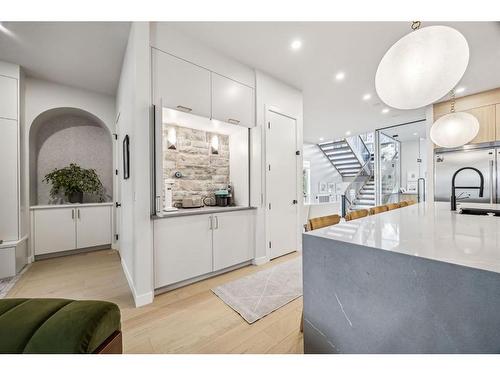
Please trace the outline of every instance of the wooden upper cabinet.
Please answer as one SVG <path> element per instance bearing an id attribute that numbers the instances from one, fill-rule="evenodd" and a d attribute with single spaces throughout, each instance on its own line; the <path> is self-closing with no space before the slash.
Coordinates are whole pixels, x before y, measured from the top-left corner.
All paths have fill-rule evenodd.
<path id="1" fill-rule="evenodd" d="M 165 107 L 179 110 L 205 117 L 210 118 L 211 112 L 210 71 L 181 59 L 155 49 L 154 48 L 152 53 L 153 67 L 153 83 L 154 101 L 157 103 L 160 99 Z"/>
<path id="2" fill-rule="evenodd" d="M 247 127 L 251 127 L 255 126 L 254 113 L 255 113 L 254 98 L 254 90 L 250 87 L 212 72 L 212 118 L 226 122 Z"/>
<path id="3" fill-rule="evenodd" d="M 470 143 L 478 143 L 494 141 L 496 140 L 495 110 L 495 105 L 489 105 L 482 107 L 474 108 L 464 111 L 471 114 L 477 118 L 479 122 L 480 126 L 479 131 L 477 135 Z"/>

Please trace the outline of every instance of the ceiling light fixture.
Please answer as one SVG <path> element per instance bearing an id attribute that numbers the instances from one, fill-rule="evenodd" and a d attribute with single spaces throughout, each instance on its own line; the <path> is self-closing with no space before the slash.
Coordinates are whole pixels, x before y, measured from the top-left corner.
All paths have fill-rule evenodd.
<path id="1" fill-rule="evenodd" d="M 345 76 L 345 73 L 341 71 L 342 72 L 338 72 L 335 76 L 335 78 L 337 81 L 341 81 L 344 80 Z"/>
<path id="2" fill-rule="evenodd" d="M 367 93 L 368 94 L 364 94 L 362 98 L 364 101 L 367 101 L 371 99 L 371 94 Z"/>
<path id="3" fill-rule="evenodd" d="M 292 40 L 291 46 L 290 44 L 291 49 L 295 51 L 300 49 L 302 46 L 302 42 L 299 40 L 294 40 L 293 42 Z"/>
<path id="4" fill-rule="evenodd" d="M 324 139 L 325 138 L 321 137 L 320 136 L 319 141 L 324 141 Z"/>
<path id="5" fill-rule="evenodd" d="M 353 133 L 351 131 L 347 131 L 344 133 L 348 136 L 349 136 Z"/>
<path id="6" fill-rule="evenodd" d="M 431 140 L 438 146 L 448 148 L 460 147 L 468 143 L 474 139 L 478 133 L 479 129 L 479 123 L 476 117 L 468 113 L 462 112 L 455 112 L 455 93 L 453 89 L 450 94 L 452 98 L 451 103 L 451 108 L 450 113 L 440 118 L 434 122 L 431 128 L 430 133 Z"/>
<path id="7" fill-rule="evenodd" d="M 388 113 L 390 110 L 389 108 L 385 108 L 381 110 L 381 113 L 384 114 Z"/>
<path id="8" fill-rule="evenodd" d="M 456 89 L 455 92 L 457 94 L 463 93 L 465 91 L 465 87 L 460 87 Z"/>
<path id="9" fill-rule="evenodd" d="M 459 82 L 466 70 L 469 60 L 469 47 L 466 39 L 459 31 L 447 26 L 431 26 L 420 29 L 420 21 L 414 21 L 411 27 L 413 31 L 400 39 L 387 51 L 380 62 L 376 74 L 375 83 L 378 96 L 389 106 L 399 109 L 416 109 L 430 104 L 445 96 Z"/>
<path id="10" fill-rule="evenodd" d="M 417 136 L 419 134 L 416 132 L 412 134 L 415 136 Z"/>

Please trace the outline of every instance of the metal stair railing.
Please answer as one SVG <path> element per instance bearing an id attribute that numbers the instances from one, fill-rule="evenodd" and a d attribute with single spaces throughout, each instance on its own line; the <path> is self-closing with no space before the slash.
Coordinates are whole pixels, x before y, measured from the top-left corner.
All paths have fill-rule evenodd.
<path id="1" fill-rule="evenodd" d="M 346 188 L 344 192 L 341 197 L 341 216 L 344 217 L 350 211 L 353 204 L 360 192 L 373 175 L 373 164 L 370 157 L 363 165 L 359 171 L 353 179 Z"/>

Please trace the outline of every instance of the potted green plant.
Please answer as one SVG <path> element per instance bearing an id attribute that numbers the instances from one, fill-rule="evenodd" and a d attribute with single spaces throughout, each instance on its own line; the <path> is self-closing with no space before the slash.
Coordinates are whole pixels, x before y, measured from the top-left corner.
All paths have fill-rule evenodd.
<path id="1" fill-rule="evenodd" d="M 64 193 L 70 203 L 83 203 L 83 193 L 87 193 L 97 195 L 100 201 L 104 201 L 104 191 L 103 186 L 95 170 L 96 169 L 85 169 L 74 163 L 72 163 L 68 166 L 60 169 L 55 169 L 44 177 L 43 181 L 52 184 L 50 195 L 52 198 L 56 198 L 59 193 Z"/>

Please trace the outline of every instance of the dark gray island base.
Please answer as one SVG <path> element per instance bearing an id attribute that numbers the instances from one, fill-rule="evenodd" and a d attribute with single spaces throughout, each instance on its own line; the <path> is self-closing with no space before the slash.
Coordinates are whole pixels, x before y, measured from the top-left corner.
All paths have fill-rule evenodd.
<path id="1" fill-rule="evenodd" d="M 315 236 L 314 231 L 303 236 L 304 298 L 304 353 L 500 353 L 500 273 L 493 271 L 410 254 L 357 244 L 343 239 L 335 240 L 331 230 Z M 499 250 L 497 240 L 490 244 L 495 249 L 487 248 L 488 240 L 469 249 L 490 254 Z M 369 236 L 360 220 L 362 236 Z M 473 254 L 474 261 L 478 262 L 477 254 Z M 385 221 L 381 214 L 377 221 Z M 443 249 L 449 255 L 451 249 Z M 488 218 L 495 221 L 499 218 Z"/>

